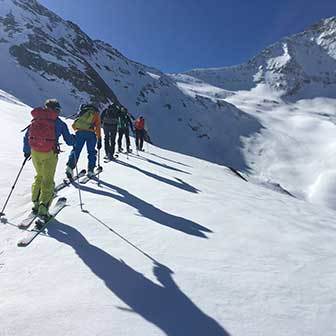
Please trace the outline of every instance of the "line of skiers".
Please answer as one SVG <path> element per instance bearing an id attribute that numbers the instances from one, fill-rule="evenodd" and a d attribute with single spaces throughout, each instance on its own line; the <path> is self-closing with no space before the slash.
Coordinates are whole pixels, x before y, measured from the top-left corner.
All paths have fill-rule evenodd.
<path id="1" fill-rule="evenodd" d="M 75 132 L 75 136 L 71 134 L 67 126 L 59 117 L 62 108 L 56 99 L 48 99 L 45 103 L 44 107 L 35 108 L 31 113 L 33 118 L 31 123 L 27 128 L 24 138 L 24 145 L 23 150 L 25 158 L 31 157 L 36 173 L 32 187 L 32 198 L 33 206 L 32 211 L 43 219 L 48 218 L 49 214 L 48 210 L 53 199 L 55 184 L 54 179 L 58 158 L 60 152 L 59 139 L 62 136 L 66 144 L 73 147 L 68 160 L 66 168 L 66 174 L 68 178 L 72 178 L 74 170 L 76 166 L 83 148 L 86 144 L 88 155 L 88 169 L 87 173 L 88 177 L 93 177 L 97 159 L 97 154 L 96 147 L 99 151 L 102 147 L 101 132 L 101 124 L 104 131 L 104 140 L 106 159 L 113 160 L 115 152 L 115 140 L 118 132 L 118 151 L 123 152 L 122 139 L 124 135 L 126 139 L 126 147 L 127 152 L 131 152 L 130 144 L 129 127 L 136 136 L 136 149 L 142 151 L 144 140 L 150 141 L 145 128 L 145 122 L 142 116 L 136 119 L 132 117 L 125 107 L 112 103 L 104 110 L 100 116 L 98 109 L 92 104 L 82 104 L 72 126 Z M 133 126 L 132 119 L 135 121 Z"/>

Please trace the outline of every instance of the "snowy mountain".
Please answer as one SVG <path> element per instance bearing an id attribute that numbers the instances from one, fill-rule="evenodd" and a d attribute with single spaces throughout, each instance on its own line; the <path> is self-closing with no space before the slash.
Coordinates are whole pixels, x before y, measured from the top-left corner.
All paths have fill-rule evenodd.
<path id="1" fill-rule="evenodd" d="M 184 74 L 171 75 L 181 89 L 192 97 L 200 96 L 208 100 L 224 99 L 254 118 L 262 125 L 259 130 L 242 139 L 243 144 L 241 149 L 248 171 L 260 182 L 270 186 L 279 184 L 297 197 L 327 206 L 335 209 L 336 175 L 335 145 L 336 117 L 336 16 L 322 21 L 303 32 L 284 39 L 266 49 L 246 64 L 229 68 L 194 70 Z"/>
<path id="2" fill-rule="evenodd" d="M 70 335 L 204 336 L 255 336 L 259 335 L 290 336 L 332 336 L 336 334 L 335 307 L 335 211 L 323 208 L 242 180 L 225 167 L 150 145 L 148 150 L 140 156 L 121 157 L 117 163 L 103 164 L 100 185 L 95 180 L 81 186 L 85 212 L 80 212 L 77 186 L 66 187 L 59 195 L 67 198 L 69 204 L 57 217 L 45 233 L 40 235 L 27 248 L 17 248 L 16 243 L 26 233 L 15 227 L 30 209 L 30 186 L 34 176 L 31 162 L 27 163 L 5 211 L 7 223 L 0 223 L 0 336 Z M 31 108 L 5 92 L 0 90 L 0 112 L 5 126 L 0 134 L 0 200 L 4 202 L 22 162 L 21 137 L 13 136 L 28 123 Z M 69 147 L 63 145 L 56 174 L 56 183 L 62 180 Z M 84 154 L 79 168 L 84 168 L 86 159 Z"/>
<path id="3" fill-rule="evenodd" d="M 153 68 L 131 61 L 109 45 L 101 41 L 93 41 L 75 24 L 64 20 L 35 1 L 25 0 L 2 0 L 0 8 L 0 88 L 14 95 L 31 106 L 40 105 L 47 97 L 55 97 L 61 101 L 65 115 L 71 115 L 76 111 L 80 103 L 91 101 L 102 107 L 110 100 L 119 101 L 134 115 L 143 114 L 147 120 L 153 141 L 163 147 L 218 162 L 244 168 L 246 164 L 240 150 L 240 136 L 247 136 L 260 128 L 259 123 L 252 117 L 247 115 L 223 100 L 214 101 L 200 97 L 192 97 L 181 90 L 172 78 Z"/>
<path id="4" fill-rule="evenodd" d="M 272 88 L 280 92 L 288 99 L 295 100 L 304 98 L 327 97 L 336 98 L 336 17 L 331 17 L 316 24 L 301 33 L 285 38 L 265 49 L 258 55 L 245 64 L 237 66 L 222 68 L 193 70 L 186 73 L 186 74 L 223 89 L 235 91 L 240 90 L 249 90 L 255 87 L 259 84 L 266 84 Z"/>
<path id="5" fill-rule="evenodd" d="M 11 94 L 30 106 L 40 105 L 46 98 L 55 97 L 61 101 L 64 115 L 72 115 L 81 103 L 90 101 L 104 107 L 110 100 L 122 102 L 134 115 L 145 115 L 152 140 L 162 148 L 238 169 L 250 175 L 249 179 L 270 188 L 285 189 L 297 197 L 334 208 L 335 173 L 334 144 L 335 120 L 336 40 L 335 17 L 324 20 L 301 33 L 285 38 L 266 49 L 247 63 L 236 67 L 190 71 L 184 74 L 165 74 L 154 68 L 130 60 L 111 46 L 101 41 L 92 40 L 76 24 L 64 20 L 34 0 L 0 0 L 0 89 Z"/>

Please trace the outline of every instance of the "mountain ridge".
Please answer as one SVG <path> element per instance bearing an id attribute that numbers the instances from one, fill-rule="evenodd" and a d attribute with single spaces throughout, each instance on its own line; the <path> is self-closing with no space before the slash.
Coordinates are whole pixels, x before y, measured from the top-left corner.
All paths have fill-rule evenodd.
<path id="1" fill-rule="evenodd" d="M 204 81 L 221 88 L 234 91 L 251 89 L 258 84 L 266 84 L 278 91 L 282 91 L 285 98 L 292 98 L 295 100 L 305 98 L 312 98 L 316 97 L 316 91 L 324 96 L 331 97 L 336 97 L 335 91 L 336 83 L 336 71 L 331 69 L 336 69 L 336 17 L 330 17 L 312 25 L 302 32 L 286 37 L 264 49 L 258 54 L 247 62 L 236 66 L 202 69 L 194 69 L 183 73 Z M 310 83 L 313 89 L 308 88 Z"/>

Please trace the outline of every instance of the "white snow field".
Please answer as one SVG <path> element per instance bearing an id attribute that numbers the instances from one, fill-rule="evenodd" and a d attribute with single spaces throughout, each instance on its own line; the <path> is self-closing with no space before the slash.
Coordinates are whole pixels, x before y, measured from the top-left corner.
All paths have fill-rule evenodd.
<path id="1" fill-rule="evenodd" d="M 0 336 L 72 335 L 209 336 L 225 335 L 332 336 L 336 335 L 336 261 L 335 257 L 336 235 L 335 211 L 312 204 L 240 179 L 227 168 L 192 157 L 150 146 L 140 155 L 121 156 L 119 161 L 103 165 L 100 184 L 93 180 L 81 186 L 85 212 L 81 212 L 77 189 L 72 185 L 58 194 L 67 197 L 68 205 L 48 228 L 47 233 L 39 235 L 28 247 L 20 248 L 15 245 L 25 233 L 15 227 L 30 209 L 30 187 L 33 177 L 32 163 L 28 162 L 5 211 L 7 223 L 0 223 Z M 21 130 L 30 120 L 30 108 L 1 90 L 0 95 L 0 113 L 2 117 L 2 130 L 0 134 L 0 200 L 3 205 L 23 160 Z M 57 182 L 62 180 L 68 149 L 63 146 L 66 153 L 61 153 L 57 173 Z M 80 168 L 85 168 L 85 155 L 81 156 Z"/>
<path id="2" fill-rule="evenodd" d="M 311 99 L 302 99 L 295 102 L 289 102 L 281 97 L 281 92 L 274 91 L 267 85 L 260 84 L 255 88 L 248 91 L 243 90 L 235 92 L 229 92 L 187 75 L 174 75 L 180 89 L 191 96 L 200 95 L 208 99 L 214 100 L 221 97 L 258 122 L 262 125 L 258 132 L 252 132 L 247 136 L 241 136 L 239 140 L 243 143 L 242 150 L 243 156 L 248 164 L 248 170 L 253 178 L 267 184 L 277 183 L 298 197 L 336 210 L 336 99 L 323 97 L 318 97 Z"/>

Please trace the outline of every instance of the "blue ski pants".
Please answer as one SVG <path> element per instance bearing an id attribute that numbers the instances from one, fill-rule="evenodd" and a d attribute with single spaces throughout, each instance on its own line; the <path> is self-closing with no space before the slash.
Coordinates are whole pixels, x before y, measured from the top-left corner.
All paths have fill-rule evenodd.
<path id="1" fill-rule="evenodd" d="M 85 144 L 87 149 L 88 155 L 88 171 L 93 170 L 96 165 L 97 155 L 96 149 L 95 149 L 97 141 L 96 134 L 90 131 L 76 131 L 76 142 L 74 148 L 71 152 L 67 164 L 70 168 L 74 169 L 79 158 L 82 150 Z"/>

